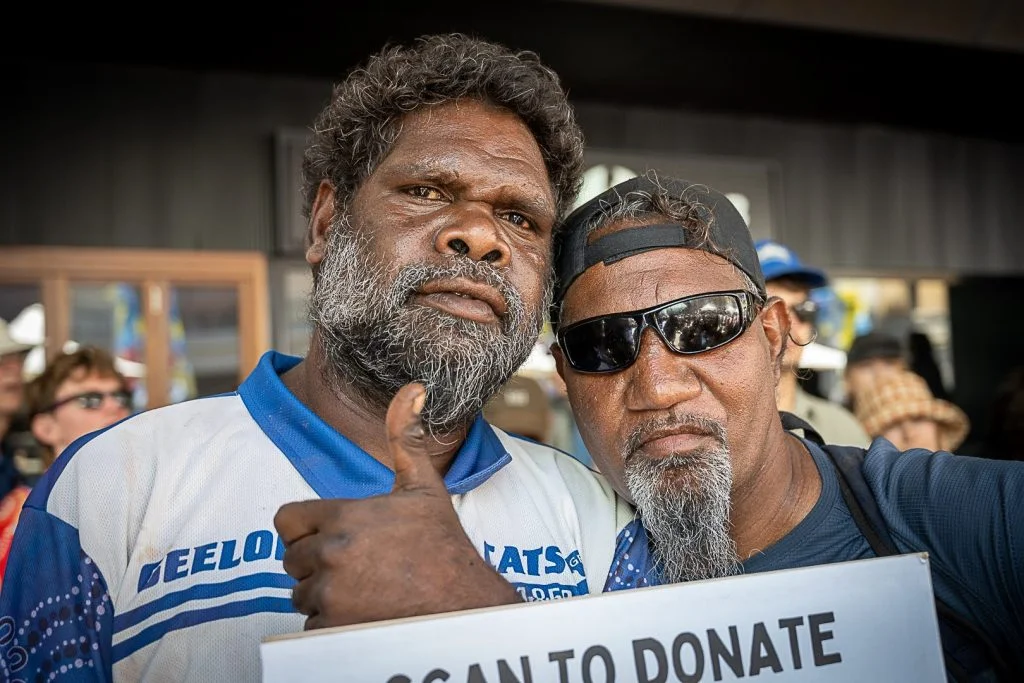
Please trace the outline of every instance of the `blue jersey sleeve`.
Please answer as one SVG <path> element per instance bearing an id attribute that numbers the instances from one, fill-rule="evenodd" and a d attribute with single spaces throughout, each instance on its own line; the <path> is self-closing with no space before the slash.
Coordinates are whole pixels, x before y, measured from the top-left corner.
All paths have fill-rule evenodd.
<path id="1" fill-rule="evenodd" d="M 1024 640 L 1024 464 L 915 450 L 900 454 L 890 443 L 878 440 L 865 459 L 864 471 L 895 542 L 902 552 L 928 551 L 931 561 L 936 595 L 960 614 L 985 629 L 995 641 L 1018 647 Z"/>
<path id="2" fill-rule="evenodd" d="M 622 529 L 617 538 L 614 558 L 603 588 L 604 592 L 623 590 L 641 587 L 660 585 L 655 559 L 649 548 L 648 536 L 642 525 L 641 521 L 638 517 Z"/>
<path id="3" fill-rule="evenodd" d="M 91 558 L 81 550 L 77 528 L 37 507 L 31 507 L 31 497 L 20 517 L 0 595 L 0 679 L 6 682 L 63 681 L 110 681 L 113 610 L 105 579 Z"/>

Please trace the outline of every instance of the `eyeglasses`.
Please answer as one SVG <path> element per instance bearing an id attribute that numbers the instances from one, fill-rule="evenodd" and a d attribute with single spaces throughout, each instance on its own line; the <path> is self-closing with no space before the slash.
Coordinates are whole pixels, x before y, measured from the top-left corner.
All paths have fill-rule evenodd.
<path id="1" fill-rule="evenodd" d="M 743 334 L 753 322 L 759 300 L 747 291 L 724 291 L 685 297 L 643 310 L 606 315 L 583 320 L 559 330 L 557 340 L 570 366 L 576 371 L 586 373 L 605 373 L 619 371 L 632 365 L 638 356 L 643 332 L 648 327 L 653 328 L 665 344 L 674 352 L 687 355 L 702 353 L 723 346 Z"/>
<path id="2" fill-rule="evenodd" d="M 819 310 L 818 304 L 810 298 L 800 303 L 789 307 L 792 312 L 798 320 L 804 323 L 815 323 Z"/>
<path id="3" fill-rule="evenodd" d="M 39 411 L 40 414 L 51 412 L 62 406 L 76 402 L 82 408 L 88 410 L 99 410 L 102 406 L 105 398 L 109 397 L 115 401 L 119 407 L 131 409 L 132 405 L 132 400 L 131 393 L 126 390 L 116 390 L 118 391 L 104 392 L 94 391 L 86 392 L 65 398 L 54 403 L 44 410 Z"/>

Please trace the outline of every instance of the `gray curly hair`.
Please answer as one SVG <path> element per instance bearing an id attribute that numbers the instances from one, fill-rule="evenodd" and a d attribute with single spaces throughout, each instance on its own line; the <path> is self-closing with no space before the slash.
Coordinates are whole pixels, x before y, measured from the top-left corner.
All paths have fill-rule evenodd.
<path id="1" fill-rule="evenodd" d="M 538 55 L 529 51 L 513 52 L 500 45 L 455 33 L 421 37 L 411 46 L 387 46 L 335 87 L 330 104 L 318 115 L 302 164 L 303 215 L 308 219 L 321 181 L 328 180 L 334 187 L 337 212 L 345 213 L 358 187 L 374 171 L 399 136 L 403 116 L 421 107 L 441 104 L 463 98 L 472 98 L 512 111 L 527 125 L 540 147 L 556 201 L 559 220 L 566 214 L 580 188 L 583 162 L 583 136 L 555 72 L 541 63 Z"/>

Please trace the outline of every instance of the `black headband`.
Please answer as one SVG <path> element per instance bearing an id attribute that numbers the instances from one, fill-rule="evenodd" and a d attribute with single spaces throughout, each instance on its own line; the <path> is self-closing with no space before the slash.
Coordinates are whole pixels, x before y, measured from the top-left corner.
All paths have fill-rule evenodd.
<path id="1" fill-rule="evenodd" d="M 727 198 L 715 190 L 680 179 L 660 178 L 658 184 L 646 176 L 639 176 L 618 184 L 577 208 L 567 219 L 559 235 L 555 255 L 557 283 L 551 319 L 556 323 L 558 309 L 569 287 L 583 272 L 598 263 L 610 264 L 637 254 L 656 249 L 678 247 L 706 250 L 727 259 L 751 278 L 761 295 L 765 295 L 765 282 L 751 235 L 741 215 Z M 654 195 L 665 194 L 673 198 L 685 197 L 689 201 L 698 202 L 708 210 L 710 222 L 709 241 L 698 241 L 682 225 L 674 223 L 658 223 L 616 231 L 588 244 L 588 224 L 599 214 L 610 211 L 626 199 L 629 193 L 638 191 Z"/>

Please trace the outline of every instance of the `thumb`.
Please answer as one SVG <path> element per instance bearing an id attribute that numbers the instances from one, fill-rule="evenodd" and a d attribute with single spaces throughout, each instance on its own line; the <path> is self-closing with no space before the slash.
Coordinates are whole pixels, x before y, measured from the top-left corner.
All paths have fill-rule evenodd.
<path id="1" fill-rule="evenodd" d="M 444 488 L 443 480 L 432 464 L 427 449 L 427 434 L 422 424 L 420 416 L 426 397 L 424 385 L 417 383 L 411 383 L 402 387 L 391 400 L 385 420 L 388 447 L 392 460 L 395 473 L 393 491 L 432 488 Z"/>

